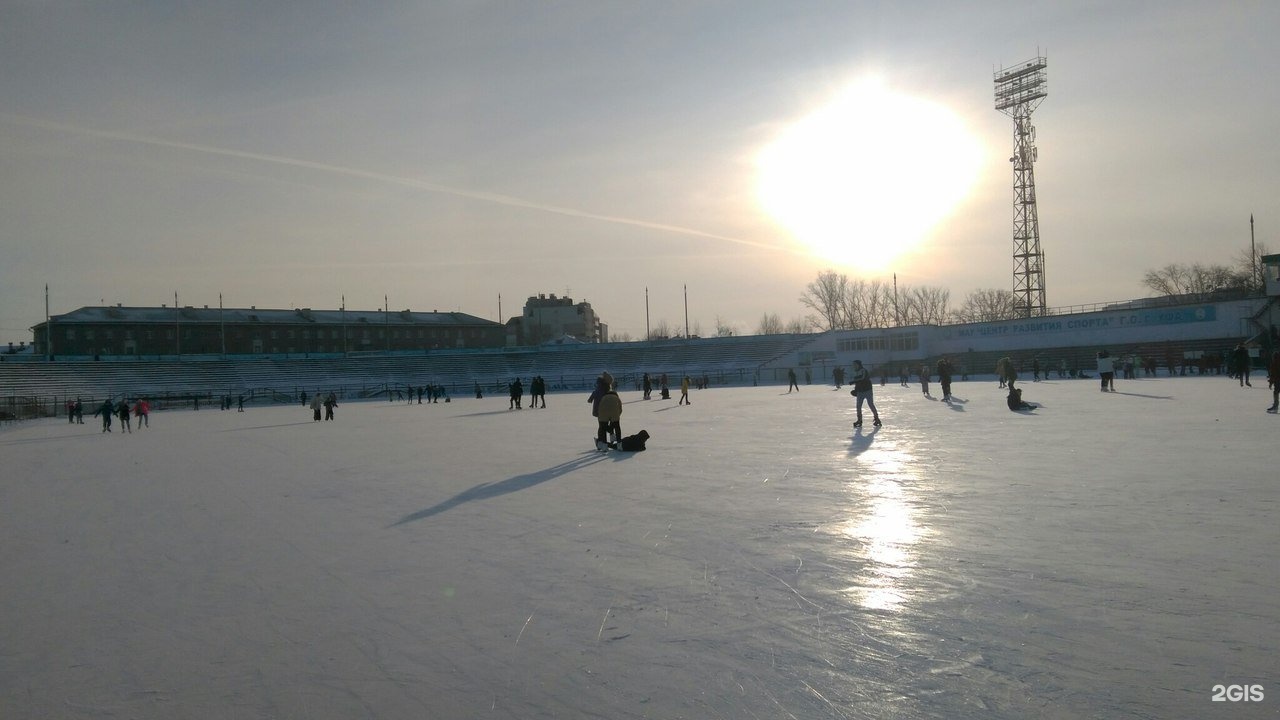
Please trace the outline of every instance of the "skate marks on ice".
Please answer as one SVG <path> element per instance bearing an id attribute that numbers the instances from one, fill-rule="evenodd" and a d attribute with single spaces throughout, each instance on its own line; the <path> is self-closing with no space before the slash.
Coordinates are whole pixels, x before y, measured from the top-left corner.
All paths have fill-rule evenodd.
<path id="1" fill-rule="evenodd" d="M 539 471 L 515 476 L 502 481 L 479 484 L 435 505 L 407 515 L 388 527 L 395 527 L 431 517 L 467 503 L 489 499 L 524 490 L 582 469 L 606 459 L 604 455 L 592 452 Z"/>

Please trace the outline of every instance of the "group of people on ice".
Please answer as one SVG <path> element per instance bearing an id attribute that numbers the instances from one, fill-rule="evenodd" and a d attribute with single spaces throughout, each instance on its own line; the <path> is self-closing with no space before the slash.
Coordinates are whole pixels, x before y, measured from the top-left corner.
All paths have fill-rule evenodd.
<path id="1" fill-rule="evenodd" d="M 137 417 L 139 430 L 149 426 L 149 418 L 150 404 L 146 398 L 134 399 L 132 407 L 128 399 L 123 398 L 116 404 L 108 397 L 92 415 L 102 417 L 102 432 L 112 432 L 113 419 L 119 419 L 121 431 L 131 433 L 132 429 L 131 417 Z M 79 424 L 83 424 L 83 404 L 79 398 L 73 403 L 69 403 L 69 422 L 73 416 Z"/>
<path id="2" fill-rule="evenodd" d="M 334 420 L 334 410 L 338 404 L 335 392 L 331 391 L 326 395 L 322 395 L 319 391 L 311 397 L 309 405 L 313 413 L 313 421 L 321 421 L 321 411 L 324 410 L 324 421 L 329 421 Z M 304 393 L 303 398 L 305 402 L 306 397 Z"/>
<path id="3" fill-rule="evenodd" d="M 540 376 L 536 376 L 531 379 L 529 388 L 530 402 L 530 409 L 546 408 L 545 400 L 546 384 L 544 379 Z M 523 409 L 524 385 L 519 378 L 515 378 L 508 386 L 510 402 L 509 409 Z M 480 390 L 477 384 L 477 398 L 480 398 Z"/>

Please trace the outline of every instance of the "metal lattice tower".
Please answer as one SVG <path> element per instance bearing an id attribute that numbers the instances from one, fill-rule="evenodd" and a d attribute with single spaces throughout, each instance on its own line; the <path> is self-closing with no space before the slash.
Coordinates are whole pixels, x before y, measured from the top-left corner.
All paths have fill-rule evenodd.
<path id="1" fill-rule="evenodd" d="M 1047 95 L 1046 57 L 1038 56 L 1032 60 L 996 71 L 994 75 L 995 93 L 995 108 L 1013 119 L 1015 124 L 1013 154 L 1010 158 L 1014 172 L 1013 229 L 1013 291 L 1019 311 L 1026 317 L 1043 316 L 1046 312 L 1044 257 L 1040 241 L 1033 165 L 1037 157 L 1034 127 L 1031 122 L 1031 114 Z"/>

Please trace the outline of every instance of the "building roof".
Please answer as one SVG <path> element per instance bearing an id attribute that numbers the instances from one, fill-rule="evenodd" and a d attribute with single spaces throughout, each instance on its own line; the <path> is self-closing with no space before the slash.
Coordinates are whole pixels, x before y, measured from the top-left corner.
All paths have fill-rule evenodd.
<path id="1" fill-rule="evenodd" d="M 314 310 L 309 308 L 285 309 L 182 307 L 175 312 L 174 307 L 127 307 L 118 306 L 88 306 L 50 318 L 56 324 L 81 323 L 141 323 L 172 324 L 176 322 L 196 323 L 271 324 L 288 324 L 311 323 L 327 325 L 393 324 L 400 325 L 462 326 L 468 327 L 485 326 L 500 328 L 503 324 L 459 312 L 415 312 L 404 310 L 385 313 L 381 310 Z"/>

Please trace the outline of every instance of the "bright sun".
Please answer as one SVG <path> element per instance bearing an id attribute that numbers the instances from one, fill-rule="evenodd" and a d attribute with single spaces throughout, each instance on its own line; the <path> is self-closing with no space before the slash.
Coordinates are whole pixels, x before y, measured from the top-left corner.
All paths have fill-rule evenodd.
<path id="1" fill-rule="evenodd" d="M 916 246 L 965 198 L 977 177 L 981 158 L 979 144 L 956 115 L 941 105 L 891 91 L 878 81 L 863 81 L 848 88 L 827 105 L 790 126 L 758 155 L 758 195 L 764 209 L 814 255 L 837 264 L 868 271 L 882 270 Z"/>

